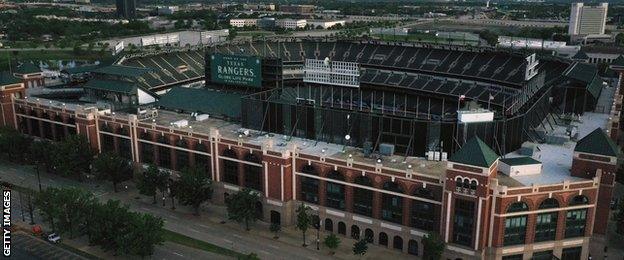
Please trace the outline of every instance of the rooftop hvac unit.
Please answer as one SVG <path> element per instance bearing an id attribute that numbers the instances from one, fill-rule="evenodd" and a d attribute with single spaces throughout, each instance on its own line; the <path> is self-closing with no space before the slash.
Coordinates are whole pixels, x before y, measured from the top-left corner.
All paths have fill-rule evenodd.
<path id="1" fill-rule="evenodd" d="M 393 155 L 395 150 L 395 146 L 392 144 L 385 143 L 381 143 L 379 146 L 379 153 L 382 155 L 389 156 Z"/>
<path id="2" fill-rule="evenodd" d="M 188 120 L 184 119 L 182 120 L 176 121 L 171 124 L 174 126 L 175 126 L 179 128 L 188 126 Z"/>
<path id="3" fill-rule="evenodd" d="M 209 117 L 209 115 L 207 114 L 200 114 L 195 116 L 196 121 L 204 121 L 208 119 Z"/>

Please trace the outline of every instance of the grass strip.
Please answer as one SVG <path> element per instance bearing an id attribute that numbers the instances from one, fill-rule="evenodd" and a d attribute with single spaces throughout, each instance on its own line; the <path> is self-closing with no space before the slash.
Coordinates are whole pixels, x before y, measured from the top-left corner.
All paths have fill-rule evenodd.
<path id="1" fill-rule="evenodd" d="M 203 241 L 186 236 L 185 235 L 168 230 L 164 230 L 164 237 L 165 241 L 169 241 L 175 243 L 193 248 L 202 250 L 222 255 L 229 256 L 239 259 L 245 257 L 245 255 L 230 249 L 225 248 Z"/>
<path id="2" fill-rule="evenodd" d="M 69 245 L 62 243 L 56 244 L 56 245 L 66 250 L 74 253 L 88 259 L 92 259 L 96 260 L 103 259 L 89 253 L 73 247 Z"/>

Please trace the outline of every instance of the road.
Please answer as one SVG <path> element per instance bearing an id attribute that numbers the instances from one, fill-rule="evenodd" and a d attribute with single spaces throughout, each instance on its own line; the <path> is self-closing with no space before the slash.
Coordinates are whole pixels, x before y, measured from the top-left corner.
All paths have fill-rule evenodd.
<path id="1" fill-rule="evenodd" d="M 338 256 L 343 259 L 352 257 L 350 249 L 353 243 L 344 238 L 343 255 L 329 256 L 326 251 L 316 251 L 314 246 L 305 248 L 300 246 L 301 242 L 301 235 L 296 230 L 287 236 L 285 230 L 278 240 L 271 240 L 267 227 L 260 228 L 259 223 L 252 227 L 252 232 L 245 231 L 236 223 L 219 224 L 225 215 L 222 207 L 212 207 L 204 209 L 200 217 L 192 215 L 191 211 L 183 207 L 174 211 L 159 204 L 151 204 L 151 198 L 143 196 L 137 197 L 136 193 L 128 191 L 135 189 L 131 187 L 117 193 L 112 193 L 112 185 L 84 184 L 45 173 L 41 173 L 42 188 L 51 187 L 81 187 L 92 191 L 96 197 L 103 201 L 110 199 L 118 199 L 128 204 L 132 210 L 149 213 L 162 217 L 165 221 L 165 228 L 172 231 L 186 235 L 190 237 L 247 254 L 256 253 L 261 259 L 334 259 Z M 21 186 L 37 189 L 37 178 L 31 166 L 19 166 L 0 163 L 0 180 L 12 183 Z M 396 259 L 407 259 L 408 255 L 371 245 L 369 245 L 369 257 L 389 255 Z M 174 252 L 169 244 L 169 248 L 163 246 L 163 257 L 167 258 L 172 255 L 165 255 L 164 251 Z M 311 245 L 316 238 L 309 234 L 307 243 Z M 16 202 L 14 208 L 20 207 Z M 191 259 L 185 256 L 180 259 Z M 22 218 L 16 214 L 15 218 Z M 180 252 L 183 256 L 187 253 Z"/>

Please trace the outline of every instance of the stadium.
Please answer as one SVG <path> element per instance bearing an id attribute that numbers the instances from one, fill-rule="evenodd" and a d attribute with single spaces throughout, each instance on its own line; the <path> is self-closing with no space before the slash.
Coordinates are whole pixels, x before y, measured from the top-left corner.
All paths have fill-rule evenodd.
<path id="1" fill-rule="evenodd" d="M 336 233 L 350 239 L 368 238 L 371 243 L 413 255 L 423 255 L 423 238 L 433 231 L 446 242 L 445 259 L 469 259 L 586 259 L 591 238 L 606 234 L 609 204 L 620 152 L 613 140 L 619 140 L 624 56 L 615 61 L 612 67 L 621 77 L 604 83 L 595 66 L 523 50 L 513 50 L 478 47 L 322 39 L 291 40 L 220 43 L 205 49 L 171 49 L 122 55 L 114 64 L 64 71 L 68 78 L 80 78 L 85 81 L 69 89 L 34 89 L 13 80 L 0 87 L 3 124 L 40 139 L 61 140 L 72 133 L 86 136 L 94 151 L 118 153 L 138 167 L 151 163 L 171 172 L 172 179 L 185 167 L 204 167 L 214 186 L 212 203 L 223 203 L 229 195 L 246 187 L 262 194 L 255 210 L 262 221 L 293 227 L 298 205 L 308 206 L 314 216 L 314 225 L 321 233 Z"/>

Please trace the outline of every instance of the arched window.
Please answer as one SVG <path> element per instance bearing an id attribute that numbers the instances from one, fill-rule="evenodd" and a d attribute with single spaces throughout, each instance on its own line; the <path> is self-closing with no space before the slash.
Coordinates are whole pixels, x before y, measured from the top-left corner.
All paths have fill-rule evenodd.
<path id="1" fill-rule="evenodd" d="M 245 187 L 256 190 L 261 192 L 263 191 L 262 176 L 262 167 L 248 164 L 243 164 L 245 165 L 244 169 L 245 169 L 244 181 Z M 245 161 L 257 164 L 261 164 L 261 159 L 257 155 L 249 153 L 245 157 Z"/>
<path id="2" fill-rule="evenodd" d="M 360 236 L 360 228 L 356 225 L 352 225 L 351 228 L 351 238 L 356 239 L 354 240 L 359 240 Z"/>
<path id="3" fill-rule="evenodd" d="M 393 241 L 393 248 L 402 251 L 403 249 L 403 239 L 399 236 L 394 236 Z"/>
<path id="4" fill-rule="evenodd" d="M 382 219 L 388 221 L 401 224 L 402 222 L 403 198 L 399 196 L 386 193 L 382 193 Z M 386 182 L 383 186 L 383 190 L 399 193 L 403 193 L 403 191 L 397 183 L 393 182 Z"/>
<path id="5" fill-rule="evenodd" d="M 566 213 L 566 219 L 565 238 L 577 237 L 584 236 L 585 232 L 586 225 L 587 219 L 587 208 L 580 209 L 570 210 Z M 576 206 L 589 204 L 589 199 L 585 196 L 581 195 L 577 195 L 570 200 L 569 206 Z"/>
<path id="6" fill-rule="evenodd" d="M 364 233 L 365 237 L 368 241 L 369 243 L 373 243 L 374 237 L 374 233 L 370 228 L 366 228 Z"/>
<path id="7" fill-rule="evenodd" d="M 463 178 L 459 177 L 456 177 L 456 187 L 460 187 L 460 189 L 463 185 Z"/>
<path id="8" fill-rule="evenodd" d="M 475 190 L 477 189 L 478 185 L 477 181 L 476 180 L 472 180 L 470 183 L 470 189 Z"/>
<path id="9" fill-rule="evenodd" d="M 331 219 L 327 218 L 325 220 L 325 230 L 331 232 L 333 232 L 333 221 Z"/>
<path id="10" fill-rule="evenodd" d="M 463 181 L 463 188 L 468 189 L 470 188 L 470 180 L 467 178 L 466 177 Z"/>
<path id="11" fill-rule="evenodd" d="M 558 211 L 555 211 L 538 214 L 537 216 L 535 232 L 535 241 L 538 242 L 547 241 L 556 239 L 556 232 L 558 217 Z M 557 200 L 553 198 L 548 198 L 541 202 L 538 208 L 541 210 L 557 208 L 560 206 Z"/>
<path id="12" fill-rule="evenodd" d="M 387 248 L 388 244 L 388 237 L 386 233 L 382 232 L 380 233 L 379 234 L 379 245 L 386 246 Z"/>
<path id="13" fill-rule="evenodd" d="M 340 221 L 338 224 L 338 233 L 342 235 L 346 235 L 346 224 L 344 222 Z"/>
<path id="14" fill-rule="evenodd" d="M 176 153 L 176 158 L 177 170 L 181 170 L 190 166 L 189 159 L 189 155 L 187 150 L 177 149 L 175 149 Z M 187 141 L 182 138 L 180 138 L 176 143 L 176 147 L 183 148 L 188 148 L 188 144 Z"/>
<path id="15" fill-rule="evenodd" d="M 224 178 L 223 181 L 230 184 L 239 185 L 238 174 L 238 165 L 239 163 L 235 161 L 227 159 L 222 159 L 224 172 L 223 174 Z M 225 157 L 236 159 L 237 157 L 236 153 L 232 150 L 231 149 L 228 149 L 224 150 L 223 155 Z"/>
<path id="16" fill-rule="evenodd" d="M 344 210 L 345 206 L 345 189 L 343 184 L 336 183 L 331 181 L 327 181 L 326 188 L 326 206 L 329 207 L 341 210 Z M 340 172 L 332 171 L 326 176 L 330 179 L 344 181 L 344 178 Z"/>
<path id="17" fill-rule="evenodd" d="M 408 253 L 412 255 L 418 256 L 419 255 L 418 242 L 416 240 L 410 239 L 408 242 Z"/>
<path id="18" fill-rule="evenodd" d="M 301 200 L 312 203 L 318 204 L 318 191 L 319 183 L 318 179 L 302 176 L 301 179 L 301 187 L 300 192 Z M 319 176 L 318 174 L 313 166 L 309 165 L 305 165 L 302 169 L 302 172 L 306 174 Z"/>
<path id="19" fill-rule="evenodd" d="M 419 200 L 412 200 L 411 211 L 411 225 L 416 228 L 429 231 L 433 230 L 437 227 L 436 218 L 434 210 L 435 205 L 431 203 Z M 428 199 L 433 199 L 433 196 L 430 190 L 425 188 L 419 187 L 414 191 L 414 196 L 423 198 Z"/>
<path id="20" fill-rule="evenodd" d="M 368 189 L 354 187 L 354 202 L 353 209 L 354 213 L 366 216 L 372 216 L 372 209 L 373 191 Z M 368 177 L 364 176 L 359 176 L 355 178 L 355 184 L 361 185 L 363 186 L 372 187 L 372 182 Z"/>
<path id="21" fill-rule="evenodd" d="M 504 244 L 505 246 L 510 245 L 522 244 L 525 242 L 526 230 L 527 219 L 527 215 L 522 215 L 518 216 L 505 217 L 505 223 Z M 517 202 L 510 205 L 505 213 L 510 213 L 526 211 L 528 210 L 528 205 L 523 202 Z"/>

